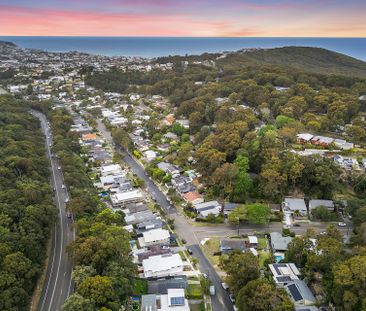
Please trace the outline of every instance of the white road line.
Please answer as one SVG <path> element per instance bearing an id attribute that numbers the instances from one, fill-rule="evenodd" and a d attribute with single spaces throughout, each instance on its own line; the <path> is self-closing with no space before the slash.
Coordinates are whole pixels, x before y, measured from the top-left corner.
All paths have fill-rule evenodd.
<path id="1" fill-rule="evenodd" d="M 46 146 L 51 164 L 52 173 L 54 184 L 54 186 L 56 190 L 56 197 L 57 199 L 60 218 L 61 232 L 61 250 L 62 250 L 63 238 L 62 216 L 61 213 L 61 204 L 59 194 L 57 189 L 57 185 L 55 175 L 54 164 L 51 156 L 51 152 L 50 150 L 47 129 L 47 123 L 45 126 L 44 121 L 43 119 L 42 121 L 42 115 L 38 115 L 41 123 L 41 126 L 44 132 L 44 134 L 46 138 Z M 60 268 L 60 260 L 61 262 L 62 251 L 59 257 L 58 265 L 56 277 L 56 282 L 54 283 L 54 287 L 52 293 L 51 300 L 49 304 L 49 309 L 47 310 L 50 310 L 52 303 L 54 295 L 55 288 L 57 283 L 58 276 Z M 50 276 L 47 283 L 46 292 L 42 302 L 41 309 L 42 310 L 43 310 L 46 300 L 47 300 L 49 287 L 51 281 L 51 277 Z M 52 274 L 54 262 L 56 254 L 55 255 L 56 249 L 56 230 L 57 224 L 55 224 L 55 243 L 54 247 L 53 258 L 51 266 L 51 274 Z"/>

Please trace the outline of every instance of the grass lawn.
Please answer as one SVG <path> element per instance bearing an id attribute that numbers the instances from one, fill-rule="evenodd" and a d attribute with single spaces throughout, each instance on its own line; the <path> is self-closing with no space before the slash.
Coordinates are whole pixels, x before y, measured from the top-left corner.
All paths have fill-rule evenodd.
<path id="1" fill-rule="evenodd" d="M 267 239 L 265 238 L 258 238 L 258 246 L 259 250 L 263 250 L 267 248 Z"/>
<path id="2" fill-rule="evenodd" d="M 142 295 L 147 294 L 148 288 L 148 284 L 147 280 L 141 279 L 134 279 L 133 282 L 133 294 L 137 296 L 138 296 Z"/>
<path id="3" fill-rule="evenodd" d="M 260 251 L 259 254 L 259 263 L 261 268 L 264 268 L 264 264 L 267 259 L 271 257 L 271 256 L 270 252 L 262 251 Z"/>
<path id="4" fill-rule="evenodd" d="M 220 256 L 214 255 L 216 253 L 220 251 L 220 241 L 217 239 L 209 239 L 202 247 L 203 251 L 206 256 L 211 262 L 214 266 L 217 266 L 219 263 Z"/>
<path id="5" fill-rule="evenodd" d="M 187 291 L 187 295 L 189 299 L 200 299 L 204 296 L 203 295 L 202 289 L 200 284 L 189 284 L 188 287 Z"/>

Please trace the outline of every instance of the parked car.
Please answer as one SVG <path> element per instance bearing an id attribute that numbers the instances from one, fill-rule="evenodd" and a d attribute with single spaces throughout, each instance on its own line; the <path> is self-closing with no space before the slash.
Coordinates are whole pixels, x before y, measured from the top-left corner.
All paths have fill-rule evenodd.
<path id="1" fill-rule="evenodd" d="M 188 242 L 184 239 L 181 240 L 183 244 L 186 244 Z"/>
<path id="2" fill-rule="evenodd" d="M 65 189 L 66 188 L 64 184 L 62 184 L 62 189 Z"/>
<path id="3" fill-rule="evenodd" d="M 229 286 L 224 282 L 222 283 L 221 284 L 224 289 L 224 290 L 228 290 L 229 288 Z"/>
<path id="4" fill-rule="evenodd" d="M 344 222 L 339 222 L 338 225 L 340 227 L 345 227 L 348 225 Z"/>
<path id="5" fill-rule="evenodd" d="M 71 219 L 69 218 L 71 218 L 71 213 L 69 211 L 67 214 L 67 218 Z"/>
<path id="6" fill-rule="evenodd" d="M 232 294 L 230 294 L 229 297 L 232 303 L 235 304 L 235 296 Z"/>
<path id="7" fill-rule="evenodd" d="M 194 252 L 190 249 L 187 249 L 187 251 L 191 256 L 193 253 Z"/>
<path id="8" fill-rule="evenodd" d="M 215 286 L 213 285 L 212 284 L 209 288 L 209 292 L 211 296 L 214 296 L 215 294 Z"/>

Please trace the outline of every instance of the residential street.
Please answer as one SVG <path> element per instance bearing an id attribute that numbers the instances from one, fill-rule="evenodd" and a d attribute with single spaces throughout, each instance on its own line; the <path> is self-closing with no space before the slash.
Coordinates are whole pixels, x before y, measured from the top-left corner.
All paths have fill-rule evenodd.
<path id="1" fill-rule="evenodd" d="M 52 140 L 51 132 L 46 119 L 45 115 L 32 110 L 32 114 L 40 120 L 42 129 L 46 138 L 46 144 L 47 156 L 49 157 L 51 165 L 51 182 L 52 186 L 55 190 L 55 203 L 59 213 L 55 227 L 52 233 L 52 249 L 49 260 L 44 285 L 38 307 L 38 311 L 61 311 L 61 307 L 67 298 L 73 290 L 72 277 L 71 279 L 72 269 L 72 260 L 66 252 L 66 248 L 74 239 L 74 232 L 72 228 L 72 220 L 67 217 L 65 200 L 69 197 L 67 189 L 63 187 L 64 181 L 62 170 L 58 169 L 60 164 L 57 158 L 53 157 L 51 152 Z"/>
<path id="2" fill-rule="evenodd" d="M 131 156 L 120 147 L 116 147 L 118 151 L 122 153 L 124 162 L 129 166 L 136 175 L 144 181 L 148 192 L 155 197 L 157 203 L 174 219 L 175 229 L 179 237 L 186 240 L 188 248 L 192 249 L 194 257 L 198 258 L 199 262 L 200 271 L 207 274 L 215 286 L 216 290 L 216 294 L 212 299 L 213 310 L 218 311 L 233 310 L 233 305 L 230 300 L 228 294 L 221 286 L 221 280 L 212 265 L 204 255 L 199 245 L 201 240 L 212 237 L 225 237 L 237 235 L 238 228 L 229 224 L 221 224 L 209 225 L 195 224 L 190 220 L 185 217 L 170 204 L 165 195 L 149 177 L 139 163 L 134 160 Z M 241 225 L 239 228 L 239 234 L 247 234 L 260 231 L 273 232 L 273 231 L 282 232 L 282 223 L 278 222 L 264 226 L 256 225 Z M 297 234 L 304 234 L 309 228 L 313 228 L 320 232 L 326 229 L 327 224 L 321 223 L 312 223 L 310 224 L 303 224 L 299 227 L 293 227 L 292 230 Z M 97 120 L 98 129 L 110 145 L 113 145 L 113 140 L 110 133 L 101 121 Z M 345 228 L 338 228 L 346 235 L 351 233 L 351 229 Z"/>

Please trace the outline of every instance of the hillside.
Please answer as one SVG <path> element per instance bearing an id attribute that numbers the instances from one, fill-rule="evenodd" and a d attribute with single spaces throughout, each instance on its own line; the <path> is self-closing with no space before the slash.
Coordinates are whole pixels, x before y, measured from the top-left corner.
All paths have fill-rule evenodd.
<path id="1" fill-rule="evenodd" d="M 329 74 L 342 75 L 354 77 L 366 78 L 366 62 L 338 53 L 325 49 L 309 47 L 282 47 L 284 48 L 262 49 L 249 50 L 228 54 L 226 58 L 219 59 L 219 63 L 224 67 L 232 67 L 255 66 L 261 65 L 266 66 L 271 65 L 283 67 L 288 67 L 304 71 L 323 74 Z"/>

